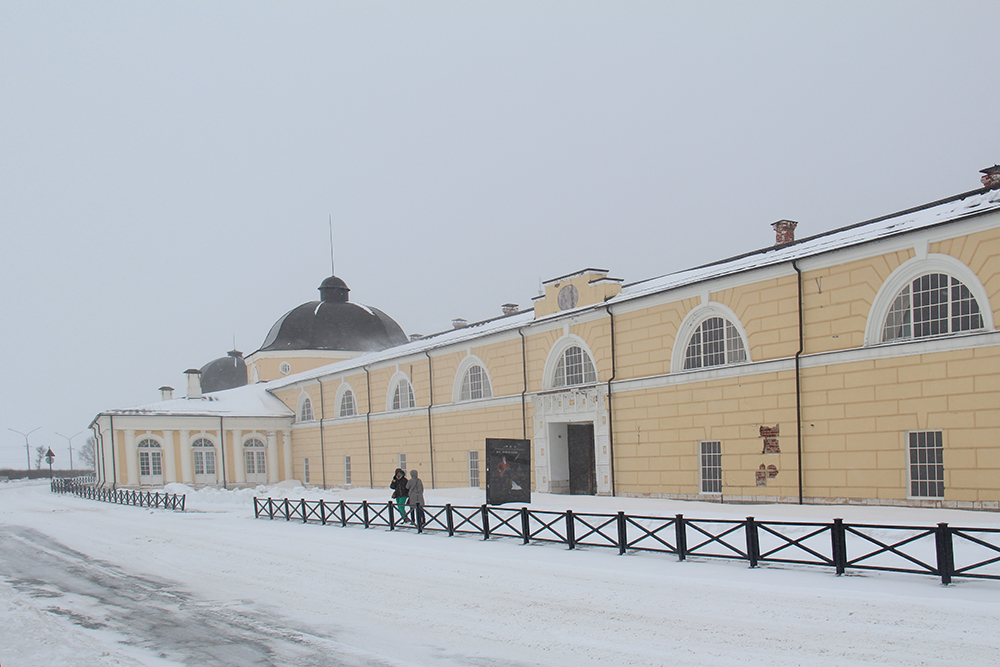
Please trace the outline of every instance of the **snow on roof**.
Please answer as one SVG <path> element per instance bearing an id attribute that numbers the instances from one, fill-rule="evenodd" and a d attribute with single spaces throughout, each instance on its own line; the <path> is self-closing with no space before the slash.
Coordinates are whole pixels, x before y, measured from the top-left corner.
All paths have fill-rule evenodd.
<path id="1" fill-rule="evenodd" d="M 255 384 L 206 394 L 199 398 L 178 398 L 127 408 L 108 410 L 101 414 L 120 415 L 207 415 L 257 417 L 278 416 L 291 416 L 295 414 L 287 406 L 267 391 L 264 384 Z"/>
<path id="2" fill-rule="evenodd" d="M 766 248 L 733 258 L 635 283 L 624 285 L 620 293 L 605 303 L 610 304 L 620 303 L 716 278 L 783 263 L 854 246 L 1000 209 L 1000 189 L 978 190 L 877 219 L 852 225 L 780 246 Z M 533 323 L 548 321 L 602 307 L 606 304 L 595 304 L 555 313 L 536 319 L 531 309 L 513 316 L 496 318 L 386 349 L 310 370 L 264 384 L 270 392 L 296 383 L 414 354 L 422 354 L 431 350 L 520 328 Z"/>

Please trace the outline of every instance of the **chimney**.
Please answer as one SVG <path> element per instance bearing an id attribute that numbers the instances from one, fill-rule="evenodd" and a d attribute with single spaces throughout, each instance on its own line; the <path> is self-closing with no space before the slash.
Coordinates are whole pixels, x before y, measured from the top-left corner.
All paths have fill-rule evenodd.
<path id="1" fill-rule="evenodd" d="M 776 246 L 794 242 L 794 231 L 798 223 L 790 220 L 779 220 L 771 225 L 775 232 L 775 244 Z"/>
<path id="2" fill-rule="evenodd" d="M 453 329 L 459 329 L 466 328 L 468 324 L 466 319 L 460 318 L 454 318 L 452 322 Z"/>
<path id="3" fill-rule="evenodd" d="M 189 369 L 184 372 L 188 379 L 187 398 L 190 399 L 198 399 L 202 398 L 201 378 L 201 371 L 197 369 Z"/>
<path id="4" fill-rule="evenodd" d="M 160 386 L 159 390 L 161 393 L 161 400 L 164 401 L 172 400 L 174 388 L 169 386 Z"/>
<path id="5" fill-rule="evenodd" d="M 981 181 L 984 187 L 991 189 L 1000 188 L 1000 165 L 994 165 L 994 166 L 981 170 L 980 173 L 985 174 L 981 177 Z"/>
<path id="6" fill-rule="evenodd" d="M 510 303 L 506 303 L 502 305 L 502 311 L 504 316 L 508 316 L 516 314 L 518 311 L 518 304 Z"/>

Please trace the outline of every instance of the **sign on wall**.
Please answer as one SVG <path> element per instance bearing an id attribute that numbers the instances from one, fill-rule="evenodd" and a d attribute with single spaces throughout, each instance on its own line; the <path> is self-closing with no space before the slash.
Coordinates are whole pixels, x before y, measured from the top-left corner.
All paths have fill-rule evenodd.
<path id="1" fill-rule="evenodd" d="M 486 499 L 488 504 L 495 505 L 513 502 L 530 503 L 531 498 L 530 483 L 530 464 L 531 444 L 530 440 L 487 438 L 486 443 Z"/>

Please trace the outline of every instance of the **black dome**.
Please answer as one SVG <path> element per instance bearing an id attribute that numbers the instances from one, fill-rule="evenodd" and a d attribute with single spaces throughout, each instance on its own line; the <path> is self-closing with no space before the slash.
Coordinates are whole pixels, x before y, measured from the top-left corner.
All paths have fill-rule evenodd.
<path id="1" fill-rule="evenodd" d="M 347 297 L 350 288 L 340 279 L 332 275 L 321 283 L 320 289 L 322 300 L 308 302 L 289 311 L 273 325 L 262 346 L 260 351 L 317 349 L 321 350 L 368 351 L 377 351 L 407 342 L 407 337 L 397 323 L 383 312 L 377 309 L 348 302 Z"/>
<path id="2" fill-rule="evenodd" d="M 227 356 L 213 360 L 200 369 L 202 391 L 208 393 L 247 385 L 247 367 L 241 352 L 234 350 L 229 352 Z"/>

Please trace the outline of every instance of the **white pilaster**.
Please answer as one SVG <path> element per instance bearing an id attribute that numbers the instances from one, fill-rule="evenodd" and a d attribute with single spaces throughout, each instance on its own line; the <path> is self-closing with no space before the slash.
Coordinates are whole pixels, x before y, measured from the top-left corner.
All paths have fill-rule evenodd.
<path id="1" fill-rule="evenodd" d="M 282 444 L 284 463 L 284 480 L 293 479 L 293 468 L 291 429 L 282 429 Z"/>
<path id="2" fill-rule="evenodd" d="M 125 444 L 126 470 L 127 478 L 124 483 L 129 486 L 139 486 L 138 465 L 137 450 L 135 440 L 135 431 L 132 429 L 126 429 L 124 433 L 125 437 Z"/>
<path id="3" fill-rule="evenodd" d="M 245 484 L 246 480 L 245 469 L 245 457 L 243 449 L 243 437 L 245 432 L 242 430 L 233 430 L 233 439 L 234 479 L 237 484 Z"/>
<path id="4" fill-rule="evenodd" d="M 276 483 L 280 481 L 278 475 L 278 449 L 276 439 L 276 433 L 273 431 L 267 431 L 267 438 L 266 446 L 267 456 L 267 477 L 268 483 Z"/>
<path id="5" fill-rule="evenodd" d="M 176 476 L 175 450 L 174 441 L 174 431 L 163 429 L 163 441 L 162 448 L 164 472 L 164 484 L 179 481 Z"/>
<path id="6" fill-rule="evenodd" d="M 185 484 L 193 484 L 192 457 L 190 434 L 189 430 L 184 429 L 179 431 L 180 436 L 181 482 Z"/>

